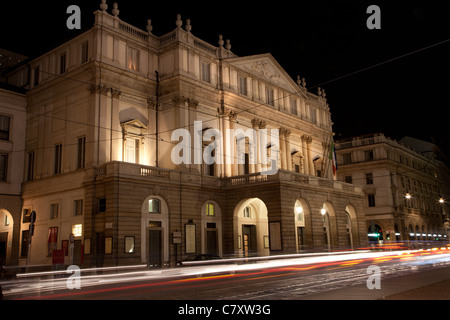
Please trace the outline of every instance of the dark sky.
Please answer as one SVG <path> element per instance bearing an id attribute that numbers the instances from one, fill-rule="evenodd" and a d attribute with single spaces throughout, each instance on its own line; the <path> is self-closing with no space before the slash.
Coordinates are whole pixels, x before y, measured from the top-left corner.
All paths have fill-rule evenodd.
<path id="1" fill-rule="evenodd" d="M 438 143 L 445 148 L 450 144 L 449 122 L 450 62 L 450 41 L 435 45 L 450 39 L 449 5 L 442 1 L 282 1 L 257 1 L 193 2 L 119 0 L 120 18 L 144 30 L 148 19 L 152 19 L 153 33 L 160 36 L 175 29 L 176 14 L 180 13 L 183 21 L 191 18 L 192 34 L 216 46 L 219 35 L 231 40 L 232 50 L 236 55 L 243 56 L 270 52 L 293 79 L 298 75 L 305 77 L 310 91 L 316 93 L 319 85 L 326 90 L 337 138 L 352 135 L 381 132 L 397 140 L 406 135 Z M 82 13 L 82 28 L 87 29 L 93 25 L 93 12 L 99 8 L 100 0 L 79 1 L 73 0 L 56 1 L 11 1 L 0 6 L 1 48 L 32 56 L 51 48 L 78 33 L 66 28 L 67 6 L 74 4 L 80 6 Z M 374 4 L 381 8 L 381 30 L 369 30 L 365 25 L 370 15 L 366 13 L 367 7 Z M 107 0 L 111 12 L 113 1 Z"/>

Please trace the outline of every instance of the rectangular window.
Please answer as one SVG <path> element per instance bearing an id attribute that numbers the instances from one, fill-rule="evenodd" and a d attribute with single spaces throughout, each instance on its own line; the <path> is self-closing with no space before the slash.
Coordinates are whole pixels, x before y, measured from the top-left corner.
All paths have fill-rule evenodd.
<path id="1" fill-rule="evenodd" d="M 37 65 L 34 69 L 34 78 L 33 82 L 34 86 L 38 86 L 40 81 L 40 67 L 38 66 Z"/>
<path id="2" fill-rule="evenodd" d="M 51 255 L 53 251 L 57 249 L 58 227 L 50 227 L 48 230 L 48 256 L 50 256 Z"/>
<path id="3" fill-rule="evenodd" d="M 148 203 L 149 207 L 149 213 L 160 213 L 160 200 L 156 199 L 150 199 Z"/>
<path id="4" fill-rule="evenodd" d="M 206 215 L 209 216 L 215 216 L 214 205 L 215 204 L 209 203 L 206 206 Z"/>
<path id="5" fill-rule="evenodd" d="M 345 153 L 347 154 L 343 154 L 343 164 L 350 164 L 352 161 L 351 153 Z"/>
<path id="6" fill-rule="evenodd" d="M 210 64 L 208 63 L 202 62 L 201 65 L 201 80 L 206 82 L 210 83 Z"/>
<path id="7" fill-rule="evenodd" d="M 0 115 L 0 140 L 2 140 L 9 141 L 10 135 L 10 119 L 12 119 L 8 116 L 6 116 Z"/>
<path id="8" fill-rule="evenodd" d="M 317 110 L 315 108 L 311 108 L 311 121 L 313 124 L 317 124 Z"/>
<path id="9" fill-rule="evenodd" d="M 139 163 L 139 144 L 140 144 L 138 139 L 132 139 L 128 138 L 125 142 L 126 161 L 130 163 Z"/>
<path id="10" fill-rule="evenodd" d="M 30 223 L 31 221 L 31 210 L 29 209 L 24 209 L 23 212 L 23 221 L 21 222 L 26 223 Z"/>
<path id="11" fill-rule="evenodd" d="M 59 216 L 59 204 L 57 203 L 55 203 L 50 205 L 50 217 L 51 221 L 53 219 L 57 219 Z"/>
<path id="12" fill-rule="evenodd" d="M 291 98 L 290 101 L 291 112 L 293 115 L 297 115 L 298 114 L 297 107 L 297 100 L 295 98 Z"/>
<path id="13" fill-rule="evenodd" d="M 78 169 L 85 168 L 85 161 L 86 143 L 86 137 L 80 137 L 78 138 L 77 157 L 77 167 Z"/>
<path id="14" fill-rule="evenodd" d="M 366 184 L 370 185 L 373 184 L 373 174 L 371 173 L 367 173 L 366 176 Z"/>
<path id="15" fill-rule="evenodd" d="M 88 41 L 87 41 L 83 43 L 82 42 L 81 49 L 81 62 L 82 64 L 88 62 L 89 55 L 88 54 L 89 45 L 88 47 Z"/>
<path id="16" fill-rule="evenodd" d="M 353 184 L 352 183 L 352 176 L 345 176 L 345 183 Z"/>
<path id="17" fill-rule="evenodd" d="M 106 212 L 106 198 L 102 198 L 98 199 L 98 211 L 99 213 Z"/>
<path id="18" fill-rule="evenodd" d="M 247 95 L 247 82 L 246 78 L 243 77 L 239 77 L 239 93 L 243 95 Z"/>
<path id="19" fill-rule="evenodd" d="M 374 160 L 373 150 L 368 150 L 364 151 L 365 162 L 366 161 Z"/>
<path id="20" fill-rule="evenodd" d="M 7 181 L 8 177 L 8 154 L 0 154 L 0 181 Z"/>
<path id="21" fill-rule="evenodd" d="M 373 194 L 368 194 L 368 206 L 371 207 L 375 207 L 375 195 Z"/>
<path id="22" fill-rule="evenodd" d="M 129 51 L 129 61 L 128 65 L 129 69 L 136 71 L 138 71 L 138 64 L 139 54 L 138 50 L 130 48 Z"/>
<path id="23" fill-rule="evenodd" d="M 33 150 L 32 152 L 28 152 L 27 157 L 27 162 L 28 160 L 27 167 L 27 181 L 32 181 L 34 178 L 34 170 L 35 154 Z"/>
<path id="24" fill-rule="evenodd" d="M 274 90 L 270 88 L 266 88 L 266 103 L 269 105 L 273 106 L 275 105 L 274 98 Z"/>
<path id="25" fill-rule="evenodd" d="M 243 216 L 246 218 L 251 218 L 251 208 L 249 207 L 245 207 L 244 209 Z"/>
<path id="26" fill-rule="evenodd" d="M 81 237 L 82 235 L 82 224 L 77 224 L 72 226 L 72 232 L 75 237 Z"/>
<path id="27" fill-rule="evenodd" d="M 83 200 L 81 199 L 77 199 L 79 200 L 74 200 L 74 216 L 79 216 L 83 214 Z"/>
<path id="28" fill-rule="evenodd" d="M 66 53 L 64 53 L 60 55 L 60 65 L 59 74 L 64 74 L 66 71 Z"/>
<path id="29" fill-rule="evenodd" d="M 62 165 L 62 144 L 56 144 L 54 150 L 54 174 L 59 174 L 63 171 L 61 171 Z"/>

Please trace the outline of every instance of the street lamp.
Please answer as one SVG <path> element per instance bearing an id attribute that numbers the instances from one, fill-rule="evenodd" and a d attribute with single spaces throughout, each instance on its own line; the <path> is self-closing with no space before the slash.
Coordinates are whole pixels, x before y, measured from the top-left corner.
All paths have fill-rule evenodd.
<path id="1" fill-rule="evenodd" d="M 294 209 L 297 211 L 295 212 L 299 214 L 302 213 L 303 209 L 302 206 L 298 206 Z"/>
<path id="2" fill-rule="evenodd" d="M 405 198 L 409 200 L 410 198 L 411 200 L 411 196 L 412 197 L 410 193 L 406 193 Z"/>
<path id="3" fill-rule="evenodd" d="M 440 196 L 439 202 L 440 204 L 444 204 L 445 202 L 445 200 L 441 197 Z"/>
<path id="4" fill-rule="evenodd" d="M 324 208 L 321 209 L 321 214 L 324 215 L 326 214 L 326 209 Z"/>

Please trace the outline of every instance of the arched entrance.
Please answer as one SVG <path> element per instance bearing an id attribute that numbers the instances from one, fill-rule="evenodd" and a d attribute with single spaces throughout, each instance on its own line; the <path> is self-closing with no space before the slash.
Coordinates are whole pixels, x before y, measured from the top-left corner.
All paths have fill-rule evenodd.
<path id="1" fill-rule="evenodd" d="M 297 199 L 294 206 L 294 217 L 295 225 L 296 239 L 297 239 L 296 243 L 296 247 L 297 253 L 301 252 L 307 249 L 306 246 L 305 215 L 309 217 L 310 211 L 309 207 L 307 203 L 304 199 Z"/>
<path id="2" fill-rule="evenodd" d="M 377 242 L 378 244 L 378 241 L 383 240 L 383 236 L 382 227 L 377 224 L 373 222 L 372 222 L 368 229 L 368 239 L 369 243 L 372 242 Z"/>
<path id="3" fill-rule="evenodd" d="M 345 209 L 346 217 L 346 227 L 347 243 L 348 249 L 354 250 L 353 249 L 353 245 L 354 247 L 353 240 L 353 223 L 356 222 L 357 217 L 355 208 L 351 205 L 347 205 Z"/>
<path id="4" fill-rule="evenodd" d="M 332 239 L 332 227 L 335 227 L 335 225 L 332 226 L 332 222 L 331 218 L 335 216 L 335 212 L 333 207 L 329 202 L 325 202 L 320 210 L 320 213 L 322 217 L 323 237 L 323 242 L 325 251 L 326 250 L 331 251 Z"/>
<path id="5" fill-rule="evenodd" d="M 202 254 L 208 254 L 222 256 L 223 253 L 222 248 L 222 229 L 221 210 L 217 202 L 209 200 L 204 203 L 202 207 L 201 217 L 202 217 L 201 223 L 202 225 L 201 233 L 202 235 Z"/>
<path id="6" fill-rule="evenodd" d="M 0 266 L 6 266 L 10 260 L 11 256 L 12 241 L 13 233 L 13 220 L 12 216 L 8 211 L 4 209 L 0 209 Z"/>
<path id="7" fill-rule="evenodd" d="M 263 201 L 258 198 L 251 198 L 243 200 L 235 207 L 234 216 L 235 251 L 240 257 L 261 256 L 265 256 L 270 254 L 267 208 Z"/>
<path id="8" fill-rule="evenodd" d="M 169 217 L 168 207 L 165 200 L 161 197 L 152 195 L 145 199 L 141 211 L 141 258 L 143 263 L 147 263 L 150 268 L 160 268 L 164 265 L 169 263 L 169 234 L 168 215 Z"/>

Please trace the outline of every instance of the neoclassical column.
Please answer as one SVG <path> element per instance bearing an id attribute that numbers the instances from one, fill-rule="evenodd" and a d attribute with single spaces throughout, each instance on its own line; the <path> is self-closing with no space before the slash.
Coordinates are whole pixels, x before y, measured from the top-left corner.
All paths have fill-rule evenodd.
<path id="1" fill-rule="evenodd" d="M 233 133 L 230 137 L 230 149 L 229 147 L 231 154 L 230 153 L 231 166 L 231 176 L 237 176 L 239 173 L 238 164 L 237 145 L 234 134 Z M 237 114 L 233 112 L 231 112 L 228 116 L 230 130 L 234 130 L 235 128 L 235 122 L 237 119 Z"/>
<path id="2" fill-rule="evenodd" d="M 287 129 L 283 127 L 280 127 L 279 131 L 280 135 L 279 136 L 280 145 L 281 165 L 281 169 L 286 171 L 287 167 L 286 161 L 287 163 L 286 154 L 286 135 Z"/>
<path id="3" fill-rule="evenodd" d="M 262 153 L 264 152 L 266 157 L 267 153 L 267 147 L 264 143 L 264 146 L 261 141 L 261 135 L 260 137 L 261 132 L 259 130 L 263 130 L 266 129 L 267 124 L 265 121 L 261 120 L 259 123 L 258 131 L 257 139 L 258 143 L 257 148 L 258 146 L 257 159 L 257 169 L 256 167 L 257 172 L 261 172 L 263 164 L 262 163 Z"/>
<path id="4" fill-rule="evenodd" d="M 302 146 L 304 154 L 304 158 L 305 156 L 307 158 L 304 160 L 305 170 L 305 174 L 314 175 L 314 167 L 311 156 L 311 151 L 312 137 L 310 136 L 304 135 L 301 137 L 302 141 Z M 305 150 L 306 148 L 306 152 L 305 154 Z"/>
<path id="5" fill-rule="evenodd" d="M 291 131 L 287 129 L 285 133 L 285 137 L 286 163 L 287 167 L 285 168 L 289 171 L 292 171 L 292 165 L 291 150 L 290 139 Z"/>
<path id="6" fill-rule="evenodd" d="M 311 153 L 312 137 L 310 136 L 309 135 L 306 141 L 307 145 L 308 162 L 309 170 L 309 174 L 313 176 L 314 176 L 314 164 L 312 160 Z"/>
<path id="7" fill-rule="evenodd" d="M 307 138 L 309 138 L 305 135 L 303 135 L 301 136 L 302 146 L 302 155 L 303 155 L 302 159 L 303 163 L 302 162 L 303 168 L 303 173 L 305 174 L 309 174 L 309 163 L 307 147 Z"/>

